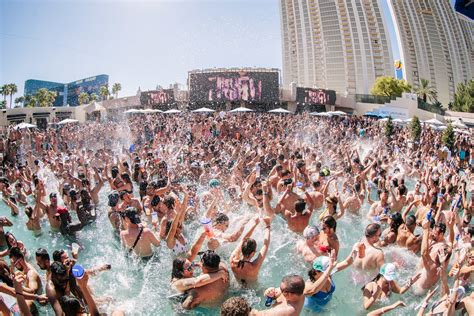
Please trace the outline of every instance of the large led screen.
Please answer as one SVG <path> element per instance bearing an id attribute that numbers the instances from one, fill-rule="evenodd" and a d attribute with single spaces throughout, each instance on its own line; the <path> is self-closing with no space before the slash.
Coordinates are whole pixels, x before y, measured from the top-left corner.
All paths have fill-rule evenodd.
<path id="1" fill-rule="evenodd" d="M 216 101 L 218 102 L 235 101 L 277 102 L 279 99 L 279 72 L 237 72 L 189 73 L 190 102 Z"/>
<path id="2" fill-rule="evenodd" d="M 335 105 L 336 95 L 335 91 L 331 90 L 320 89 L 308 88 L 297 88 L 297 95 L 296 99 L 298 103 L 318 104 L 323 105 Z"/>
<path id="3" fill-rule="evenodd" d="M 142 92 L 140 98 L 141 104 L 145 106 L 160 105 L 173 103 L 175 101 L 174 97 L 174 93 L 173 89 L 162 89 L 164 90 L 150 91 Z"/>

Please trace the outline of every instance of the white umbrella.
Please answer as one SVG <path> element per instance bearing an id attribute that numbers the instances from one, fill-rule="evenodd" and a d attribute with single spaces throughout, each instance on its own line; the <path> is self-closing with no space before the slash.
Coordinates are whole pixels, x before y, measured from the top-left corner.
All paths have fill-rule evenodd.
<path id="1" fill-rule="evenodd" d="M 452 126 L 457 128 L 466 129 L 467 129 L 467 126 L 464 124 L 459 120 L 452 122 Z"/>
<path id="2" fill-rule="evenodd" d="M 195 110 L 191 112 L 198 113 L 205 113 L 214 112 L 216 111 L 205 107 L 201 107 L 203 108 L 200 108 L 196 110 Z"/>
<path id="3" fill-rule="evenodd" d="M 431 119 L 423 122 L 425 123 L 433 125 L 444 125 L 444 123 L 438 120 L 433 118 L 434 119 Z"/>
<path id="4" fill-rule="evenodd" d="M 331 111 L 326 113 L 329 113 L 327 114 L 336 115 L 346 115 L 348 114 L 342 111 Z"/>
<path id="5" fill-rule="evenodd" d="M 65 119 L 61 121 L 56 124 L 61 125 L 71 123 L 75 123 L 79 122 L 78 120 L 74 119 Z"/>
<path id="6" fill-rule="evenodd" d="M 378 121 L 382 122 L 386 122 L 390 119 L 386 118 L 382 118 L 384 119 L 381 119 Z"/>
<path id="7" fill-rule="evenodd" d="M 35 125 L 24 122 L 21 123 L 20 123 L 13 128 L 17 129 L 32 128 L 38 127 Z"/>
<path id="8" fill-rule="evenodd" d="M 267 112 L 270 113 L 276 113 L 287 114 L 291 114 L 293 113 L 287 110 L 282 108 L 276 108 L 278 109 L 274 109 Z"/>
<path id="9" fill-rule="evenodd" d="M 464 134 L 469 135 L 471 134 L 471 132 L 467 130 L 455 129 L 454 130 L 455 132 Z"/>
<path id="10" fill-rule="evenodd" d="M 228 112 L 232 113 L 247 112 L 254 112 L 254 111 L 248 108 L 243 107 L 239 107 L 234 109 Z"/>
<path id="11" fill-rule="evenodd" d="M 402 120 L 398 118 L 396 119 L 394 119 L 393 122 L 396 123 L 403 123 L 403 120 Z"/>
<path id="12" fill-rule="evenodd" d="M 321 116 L 328 117 L 332 115 L 326 112 L 311 112 L 310 115 L 315 116 Z"/>
<path id="13" fill-rule="evenodd" d="M 134 109 L 130 109 L 124 112 L 125 114 L 129 114 L 140 113 L 140 110 Z"/>
<path id="14" fill-rule="evenodd" d="M 141 113 L 146 114 L 162 113 L 163 113 L 163 111 L 156 109 L 147 109 L 143 110 L 140 110 Z"/>
<path id="15" fill-rule="evenodd" d="M 406 123 L 411 123 L 413 119 L 414 118 L 409 118 L 403 121 Z"/>
<path id="16" fill-rule="evenodd" d="M 162 113 L 167 114 L 181 113 L 181 111 L 176 109 L 171 109 L 169 110 L 168 110 Z"/>

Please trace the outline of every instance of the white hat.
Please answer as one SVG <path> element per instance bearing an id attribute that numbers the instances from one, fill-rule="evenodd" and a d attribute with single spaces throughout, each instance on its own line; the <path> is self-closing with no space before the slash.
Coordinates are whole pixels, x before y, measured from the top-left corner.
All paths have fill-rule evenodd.
<path id="1" fill-rule="evenodd" d="M 395 265 L 391 263 L 387 263 L 382 266 L 380 270 L 380 274 L 388 281 L 394 281 L 396 278 L 397 280 L 397 269 Z"/>

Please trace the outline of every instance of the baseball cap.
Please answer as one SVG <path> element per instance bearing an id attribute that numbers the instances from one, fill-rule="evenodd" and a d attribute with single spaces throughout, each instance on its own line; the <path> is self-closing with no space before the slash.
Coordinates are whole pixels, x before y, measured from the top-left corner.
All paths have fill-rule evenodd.
<path id="1" fill-rule="evenodd" d="M 319 229 L 315 226 L 311 226 L 313 225 L 309 226 L 308 226 L 304 229 L 303 234 L 304 238 L 308 240 L 319 235 Z"/>
<path id="2" fill-rule="evenodd" d="M 379 273 L 388 281 L 393 281 L 397 279 L 397 269 L 395 265 L 391 263 L 387 263 L 382 266 Z"/>
<path id="3" fill-rule="evenodd" d="M 313 269 L 317 271 L 324 272 L 329 266 L 330 262 L 330 258 L 326 256 L 321 256 L 317 258 L 316 258 L 313 263 Z"/>
<path id="4" fill-rule="evenodd" d="M 220 182 L 216 179 L 211 179 L 209 182 L 209 186 L 212 188 L 214 188 L 220 185 Z"/>

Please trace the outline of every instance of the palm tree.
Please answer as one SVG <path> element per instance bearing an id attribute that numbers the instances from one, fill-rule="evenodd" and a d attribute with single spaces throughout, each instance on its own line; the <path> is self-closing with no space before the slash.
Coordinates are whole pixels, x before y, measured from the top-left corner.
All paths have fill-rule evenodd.
<path id="1" fill-rule="evenodd" d="M 437 92 L 433 86 L 431 86 L 429 80 L 421 78 L 418 86 L 415 90 L 414 92 L 416 93 L 419 98 L 423 99 L 424 103 L 425 101 L 426 103 L 428 98 L 431 102 L 437 101 Z"/>
<path id="2" fill-rule="evenodd" d="M 42 107 L 51 107 L 54 102 L 57 95 L 56 91 L 51 91 L 45 88 L 41 88 L 36 92 L 35 97 L 39 106 Z"/>
<path id="3" fill-rule="evenodd" d="M 107 98 L 110 94 L 110 93 L 107 86 L 102 86 L 101 88 L 100 86 L 100 90 L 99 92 L 102 98 L 102 100 L 106 100 Z"/>
<path id="4" fill-rule="evenodd" d="M 24 105 L 26 107 L 35 107 L 37 103 L 37 100 L 35 96 L 31 95 L 27 95 L 25 98 Z"/>
<path id="5" fill-rule="evenodd" d="M 89 102 L 89 95 L 87 93 L 83 92 L 79 94 L 78 99 L 80 105 L 85 104 Z"/>
<path id="6" fill-rule="evenodd" d="M 112 94 L 114 94 L 116 99 L 118 98 L 118 92 L 121 91 L 121 87 L 122 88 L 120 83 L 114 83 L 112 87 Z"/>
<path id="7" fill-rule="evenodd" d="M 3 91 L 4 101 L 6 101 L 6 96 L 10 95 L 10 92 L 12 88 L 11 84 L 6 84 L 2 87 L 4 89 L 2 89 Z"/>
<path id="8" fill-rule="evenodd" d="M 10 108 L 13 108 L 12 103 L 12 101 L 13 95 L 17 93 L 18 91 L 17 85 L 13 83 L 9 84 L 8 83 L 9 88 L 10 104 Z"/>
<path id="9" fill-rule="evenodd" d="M 0 93 L 3 97 L 5 102 L 6 100 L 6 85 L 2 85 L 4 86 L 0 86 Z"/>
<path id="10" fill-rule="evenodd" d="M 97 101 L 98 97 L 98 95 L 94 93 L 93 92 L 90 96 L 90 100 L 93 101 Z"/>
<path id="11" fill-rule="evenodd" d="M 21 97 L 15 98 L 15 101 L 14 102 L 17 106 L 25 101 L 25 97 L 23 96 L 19 96 Z"/>

